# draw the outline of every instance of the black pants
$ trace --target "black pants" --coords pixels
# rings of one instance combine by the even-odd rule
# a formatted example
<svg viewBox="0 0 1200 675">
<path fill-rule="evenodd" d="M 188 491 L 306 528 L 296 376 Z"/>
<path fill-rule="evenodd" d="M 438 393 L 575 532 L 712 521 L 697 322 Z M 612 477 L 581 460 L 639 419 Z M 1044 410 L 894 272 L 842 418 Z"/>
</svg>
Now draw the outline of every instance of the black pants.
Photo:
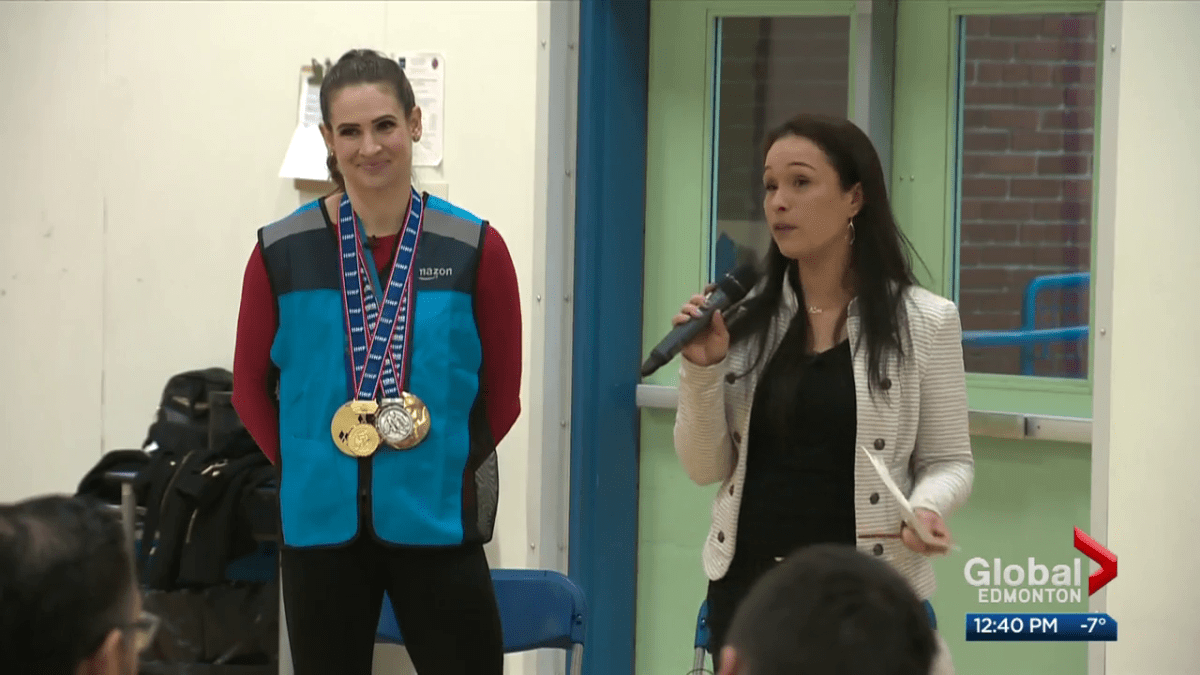
<svg viewBox="0 0 1200 675">
<path fill-rule="evenodd" d="M 370 675 L 384 590 L 390 597 L 406 647 L 416 669 L 421 675 L 502 675 L 503 665 L 503 637 L 491 576 L 482 546 L 432 550 L 390 548 L 366 535 L 345 547 L 325 549 L 282 549 L 280 556 L 285 613 L 295 675 Z"/>
<path fill-rule="evenodd" d="M 742 600 L 746 597 L 756 581 L 776 564 L 773 557 L 740 555 L 736 555 L 725 576 L 718 580 L 709 582 L 707 597 L 709 640 L 708 652 L 712 655 L 714 672 L 720 672 L 720 657 L 732 619 Z"/>
</svg>

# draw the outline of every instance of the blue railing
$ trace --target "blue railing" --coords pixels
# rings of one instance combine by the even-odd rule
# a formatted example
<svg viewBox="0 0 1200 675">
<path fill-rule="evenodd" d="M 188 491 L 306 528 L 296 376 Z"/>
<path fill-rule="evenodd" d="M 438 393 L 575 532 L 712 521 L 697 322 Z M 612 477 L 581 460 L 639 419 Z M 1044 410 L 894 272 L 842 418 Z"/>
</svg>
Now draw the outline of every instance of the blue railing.
<svg viewBox="0 0 1200 675">
<path fill-rule="evenodd" d="M 1078 272 L 1035 277 L 1026 287 L 1022 309 L 1022 323 L 1019 329 L 999 331 L 963 331 L 963 347 L 997 347 L 1016 346 L 1021 348 L 1021 374 L 1034 375 L 1035 345 L 1061 342 L 1066 343 L 1087 340 L 1089 333 L 1089 325 L 1083 325 L 1043 328 L 1036 328 L 1037 308 L 1037 298 L 1044 291 L 1086 288 L 1090 283 L 1090 272 Z"/>
</svg>

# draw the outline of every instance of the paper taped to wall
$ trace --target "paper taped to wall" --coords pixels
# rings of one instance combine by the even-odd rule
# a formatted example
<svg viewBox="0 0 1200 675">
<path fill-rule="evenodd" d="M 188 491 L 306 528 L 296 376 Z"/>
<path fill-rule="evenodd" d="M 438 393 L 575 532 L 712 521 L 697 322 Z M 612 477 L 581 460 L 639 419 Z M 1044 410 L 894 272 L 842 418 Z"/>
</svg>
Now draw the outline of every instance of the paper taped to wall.
<svg viewBox="0 0 1200 675">
<path fill-rule="evenodd" d="M 414 91 L 416 105 L 421 109 L 422 119 L 422 134 L 420 140 L 413 147 L 413 166 L 434 167 L 441 165 L 443 157 L 444 82 L 445 60 L 443 54 L 427 52 L 400 53 L 396 58 L 403 69 Z"/>
<path fill-rule="evenodd" d="M 319 98 L 320 88 L 313 80 L 314 71 L 312 66 L 305 66 L 300 69 L 300 94 L 297 125 L 294 131 L 279 173 L 280 178 L 287 178 L 317 181 L 329 181 L 330 177 L 326 164 L 327 150 L 319 129 L 321 118 Z"/>
<path fill-rule="evenodd" d="M 859 450 L 868 458 L 876 472 L 893 498 L 899 505 L 904 523 L 911 527 L 922 542 L 934 548 L 940 553 L 960 549 L 945 540 L 933 535 L 923 521 L 917 517 L 913 508 L 907 498 L 893 480 L 885 464 L 865 447 L 859 445 Z"/>
<path fill-rule="evenodd" d="M 326 164 L 327 150 L 318 127 L 310 127 L 298 126 L 295 130 L 280 170 L 279 177 L 317 181 L 329 181 L 330 177 Z"/>
</svg>

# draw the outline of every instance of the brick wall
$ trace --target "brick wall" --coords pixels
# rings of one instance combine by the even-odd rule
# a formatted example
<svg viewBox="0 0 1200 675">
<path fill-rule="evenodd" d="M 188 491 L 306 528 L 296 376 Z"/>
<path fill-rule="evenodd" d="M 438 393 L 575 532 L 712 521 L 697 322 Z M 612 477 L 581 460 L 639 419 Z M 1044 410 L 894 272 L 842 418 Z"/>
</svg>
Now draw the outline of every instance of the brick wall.
<svg viewBox="0 0 1200 675">
<path fill-rule="evenodd" d="M 1031 279 L 1041 275 L 1090 270 L 1094 111 L 1096 84 L 1096 27 L 1094 16 L 1021 16 L 970 17 L 966 20 L 963 113 L 959 300 L 965 330 L 1000 330 L 1020 327 L 1023 292 Z M 1088 323 L 1088 293 L 1082 291 L 1047 294 L 1036 324 L 1041 327 Z M 1086 377 L 1086 343 L 1038 349 L 1035 373 L 1065 377 Z M 968 372 L 1019 373 L 1017 348 L 968 349 Z"/>
</svg>

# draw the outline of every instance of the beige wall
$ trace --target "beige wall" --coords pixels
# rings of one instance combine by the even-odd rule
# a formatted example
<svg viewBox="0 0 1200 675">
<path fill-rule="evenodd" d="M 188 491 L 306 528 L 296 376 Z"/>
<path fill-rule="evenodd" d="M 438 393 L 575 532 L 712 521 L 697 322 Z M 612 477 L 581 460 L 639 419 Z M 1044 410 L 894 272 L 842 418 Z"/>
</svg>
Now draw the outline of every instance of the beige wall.
<svg viewBox="0 0 1200 675">
<path fill-rule="evenodd" d="M 1110 421 L 1097 440 L 1107 435 L 1108 464 L 1095 467 L 1097 472 L 1107 472 L 1107 545 L 1118 557 L 1118 577 L 1106 587 L 1106 611 L 1119 622 L 1119 641 L 1106 645 L 1106 675 L 1190 675 L 1200 670 L 1200 591 L 1194 582 L 1199 550 L 1195 535 L 1200 528 L 1200 498 L 1196 482 L 1200 469 L 1195 430 L 1200 411 L 1200 305 L 1194 296 L 1200 285 L 1200 228 L 1195 224 L 1200 202 L 1197 184 L 1200 149 L 1200 53 L 1195 46 L 1200 23 L 1200 3 L 1138 0 L 1120 3 L 1119 49 L 1113 52 L 1111 39 L 1104 46 L 1108 67 L 1119 69 L 1119 101 L 1116 108 L 1115 173 L 1111 192 L 1100 197 L 1115 204 L 1113 248 L 1109 380 L 1106 384 L 1098 361 L 1095 418 Z"/>
<path fill-rule="evenodd" d="M 421 181 L 446 184 L 450 200 L 490 221 L 506 238 L 518 272 L 525 327 L 524 413 L 501 447 L 502 488 L 497 538 L 488 549 L 493 565 L 523 568 L 529 560 L 526 476 L 541 449 L 531 440 L 529 413 L 541 406 L 528 378 L 530 336 L 539 330 L 533 310 L 535 283 L 535 142 L 538 78 L 538 2 L 289 2 L 170 3 L 0 2 L 0 149 L 0 197 L 6 205 L 0 226 L 0 502 L 51 491 L 70 492 L 105 450 L 140 446 L 167 376 L 193 367 L 231 366 L 242 272 L 259 228 L 312 197 L 277 175 L 296 121 L 299 67 L 314 57 L 335 59 L 348 48 L 364 46 L 390 51 L 439 50 L 446 58 L 444 160 L 440 169 L 417 169 Z"/>
</svg>

